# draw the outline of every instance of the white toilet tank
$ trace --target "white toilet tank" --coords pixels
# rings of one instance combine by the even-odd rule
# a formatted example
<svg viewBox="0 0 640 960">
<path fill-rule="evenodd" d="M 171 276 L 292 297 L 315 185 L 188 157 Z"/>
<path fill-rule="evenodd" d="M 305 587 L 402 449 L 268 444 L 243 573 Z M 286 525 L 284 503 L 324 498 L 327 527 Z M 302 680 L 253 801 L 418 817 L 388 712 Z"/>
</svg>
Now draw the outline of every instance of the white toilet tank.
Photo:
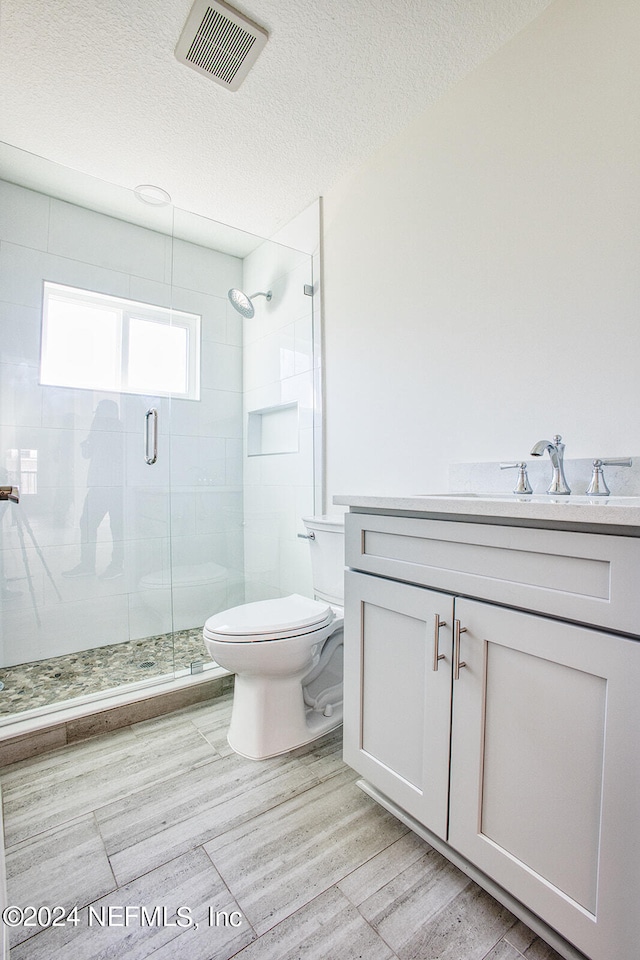
<svg viewBox="0 0 640 960">
<path fill-rule="evenodd" d="M 307 531 L 311 556 L 314 595 L 318 598 L 332 604 L 342 607 L 344 603 L 344 520 L 340 517 L 321 516 L 302 519 Z"/>
</svg>

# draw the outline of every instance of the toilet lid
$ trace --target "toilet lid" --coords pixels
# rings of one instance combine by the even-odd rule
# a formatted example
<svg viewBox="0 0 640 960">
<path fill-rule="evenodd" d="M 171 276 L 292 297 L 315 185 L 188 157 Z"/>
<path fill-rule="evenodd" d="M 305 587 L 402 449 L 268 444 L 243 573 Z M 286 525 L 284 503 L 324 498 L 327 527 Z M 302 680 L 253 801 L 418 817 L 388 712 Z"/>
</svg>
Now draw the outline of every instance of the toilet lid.
<svg viewBox="0 0 640 960">
<path fill-rule="evenodd" d="M 334 612 L 329 604 L 293 594 L 288 597 L 250 603 L 228 609 L 212 616 L 205 622 L 204 635 L 221 640 L 240 641 L 274 639 L 298 635 L 318 629 L 331 621 Z"/>
</svg>

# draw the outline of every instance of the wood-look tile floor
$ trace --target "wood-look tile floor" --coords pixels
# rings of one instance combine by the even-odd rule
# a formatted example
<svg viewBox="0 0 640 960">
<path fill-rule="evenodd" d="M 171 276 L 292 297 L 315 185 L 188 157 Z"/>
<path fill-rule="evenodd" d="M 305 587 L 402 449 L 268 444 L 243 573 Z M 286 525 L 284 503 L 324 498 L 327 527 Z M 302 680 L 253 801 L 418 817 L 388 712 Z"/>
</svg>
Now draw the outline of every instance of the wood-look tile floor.
<svg viewBox="0 0 640 960">
<path fill-rule="evenodd" d="M 6 767 L 0 773 L 3 796 L 9 903 L 23 907 L 77 907 L 77 914 L 50 926 L 47 909 L 39 913 L 43 926 L 17 926 L 11 930 L 11 960 L 105 960 L 109 958 L 211 960 L 328 960 L 415 960 L 561 960 L 555 952 L 492 898 L 356 787 L 356 774 L 342 763 L 340 732 L 281 758 L 255 763 L 235 755 L 225 741 L 232 699 L 226 696 Z"/>
</svg>

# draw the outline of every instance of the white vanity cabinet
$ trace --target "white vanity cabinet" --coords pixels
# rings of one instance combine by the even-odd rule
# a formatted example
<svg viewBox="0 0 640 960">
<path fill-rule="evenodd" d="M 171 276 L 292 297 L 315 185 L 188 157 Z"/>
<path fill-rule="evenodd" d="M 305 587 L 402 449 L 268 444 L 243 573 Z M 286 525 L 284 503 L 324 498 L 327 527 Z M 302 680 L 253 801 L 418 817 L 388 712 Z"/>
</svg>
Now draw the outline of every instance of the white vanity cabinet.
<svg viewBox="0 0 640 960">
<path fill-rule="evenodd" d="M 451 707 L 451 656 L 450 627 L 453 616 L 453 597 L 427 589 L 347 571 L 345 583 L 345 622 L 349 624 L 349 641 L 345 643 L 345 678 L 344 759 L 353 767 L 409 813 L 444 840 L 447 833 Z"/>
<path fill-rule="evenodd" d="M 344 758 L 375 790 L 442 843 L 438 848 L 473 867 L 477 879 L 488 878 L 488 889 L 500 888 L 591 960 L 632 960 L 640 955 L 637 914 L 640 897 L 640 643 L 632 634 L 640 634 L 640 540 L 632 537 L 353 513 L 346 517 L 345 666 Z M 567 945 L 566 957 L 579 955 Z"/>
</svg>

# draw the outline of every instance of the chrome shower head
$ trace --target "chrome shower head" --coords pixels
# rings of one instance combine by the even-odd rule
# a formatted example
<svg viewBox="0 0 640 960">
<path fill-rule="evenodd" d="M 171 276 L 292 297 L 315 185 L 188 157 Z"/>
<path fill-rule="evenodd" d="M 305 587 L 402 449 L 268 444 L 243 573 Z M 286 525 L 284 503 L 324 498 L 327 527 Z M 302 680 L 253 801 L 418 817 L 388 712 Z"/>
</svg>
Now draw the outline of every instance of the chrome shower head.
<svg viewBox="0 0 640 960">
<path fill-rule="evenodd" d="M 254 293 L 249 297 L 240 290 L 232 287 L 228 292 L 228 297 L 233 307 L 244 317 L 248 319 L 252 318 L 256 312 L 252 301 L 256 296 L 264 296 L 268 302 L 272 297 L 272 291 Z"/>
</svg>

